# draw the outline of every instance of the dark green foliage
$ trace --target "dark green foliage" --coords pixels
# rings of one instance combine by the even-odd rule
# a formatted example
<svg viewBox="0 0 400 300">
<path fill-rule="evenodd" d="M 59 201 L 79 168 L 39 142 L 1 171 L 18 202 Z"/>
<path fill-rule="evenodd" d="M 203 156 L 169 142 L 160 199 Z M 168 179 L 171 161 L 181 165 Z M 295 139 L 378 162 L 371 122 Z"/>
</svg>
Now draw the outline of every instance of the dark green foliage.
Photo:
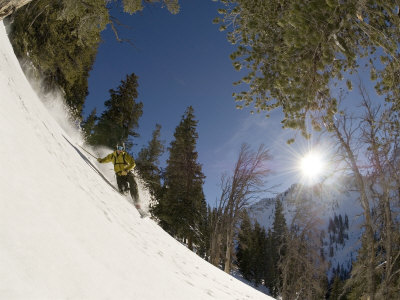
<svg viewBox="0 0 400 300">
<path fill-rule="evenodd" d="M 89 0 L 82 4 L 71 6 L 71 1 L 36 0 L 25 6 L 12 15 L 12 21 L 10 31 L 10 39 L 17 57 L 24 62 L 23 68 L 31 73 L 37 78 L 43 80 L 43 93 L 60 87 L 64 94 L 66 102 L 74 117 L 80 117 L 88 90 L 87 78 L 94 62 L 100 40 L 100 33 L 106 26 L 108 22 L 108 13 L 103 0 Z"/>
<path fill-rule="evenodd" d="M 199 225 L 204 219 L 203 213 L 208 213 L 204 208 L 205 201 L 202 187 L 205 176 L 202 174 L 201 165 L 197 162 L 198 154 L 196 150 L 196 142 L 198 135 L 196 130 L 197 122 L 194 118 L 194 109 L 190 106 L 186 111 L 175 131 L 174 135 L 174 139 L 168 149 L 170 154 L 165 172 L 163 195 L 154 211 L 156 216 L 160 219 L 160 225 L 172 235 L 187 242 L 190 249 L 193 249 L 193 243 L 198 244 L 200 237 Z"/>
<path fill-rule="evenodd" d="M 264 229 L 256 221 L 253 227 L 246 211 L 244 215 L 240 229 L 237 250 L 237 263 L 240 271 L 244 277 L 246 279 L 253 282 L 257 286 L 265 281 L 267 271 L 271 266 L 267 266 L 268 258 L 271 254 L 267 252 L 268 247 L 267 246 L 268 240 Z"/>
<path fill-rule="evenodd" d="M 238 237 L 238 245 L 236 254 L 238 267 L 245 279 L 253 282 L 256 286 L 262 283 L 267 287 L 272 295 L 277 296 L 280 290 L 280 279 L 281 274 L 278 265 L 282 255 L 285 242 L 285 236 L 287 231 L 286 226 L 286 222 L 282 210 L 282 206 L 278 200 L 276 207 L 274 226 L 275 232 L 269 230 L 267 235 L 264 229 L 256 221 L 253 226 L 246 211 L 244 213 Z"/>
<path fill-rule="evenodd" d="M 283 210 L 282 202 L 278 199 L 277 198 L 275 205 L 275 209 L 273 227 L 273 242 L 275 246 L 278 246 L 284 244 L 287 231 L 286 219 L 285 218 Z M 281 251 L 283 255 L 284 250 L 282 249 Z"/>
<path fill-rule="evenodd" d="M 86 97 L 88 93 L 88 76 L 94 62 L 101 39 L 100 34 L 110 23 L 116 35 L 117 40 L 121 41 L 117 32 L 117 28 L 114 24 L 115 20 L 109 14 L 108 5 L 113 2 L 123 6 L 125 12 L 132 14 L 143 9 L 143 3 L 161 2 L 172 13 L 179 13 L 179 7 L 178 0 L 126 0 L 120 1 L 84 0 L 35 0 L 15 12 L 9 19 L 11 23 L 10 38 L 17 56 L 21 61 L 25 72 L 30 72 L 37 79 L 42 81 L 42 92 L 47 92 L 60 88 L 71 111 L 72 117 L 80 119 Z"/>
<path fill-rule="evenodd" d="M 336 275 L 333 280 L 333 283 L 332 283 L 329 296 L 329 300 L 345 300 L 348 298 L 344 295 L 342 295 L 344 290 L 344 283 L 341 278 L 337 275 Z"/>
<path fill-rule="evenodd" d="M 273 228 L 271 236 L 271 244 L 272 250 L 271 254 L 273 263 L 272 269 L 273 277 L 273 282 L 269 284 L 270 291 L 273 296 L 277 296 L 279 291 L 282 289 L 281 280 L 282 272 L 279 267 L 279 263 L 285 255 L 286 251 L 286 244 L 287 231 L 288 231 L 281 201 L 278 198 L 275 204 L 275 212 L 274 217 Z"/>
<path fill-rule="evenodd" d="M 276 266 L 277 264 L 278 263 L 273 260 L 277 258 L 277 251 L 274 246 L 273 243 L 273 234 L 271 230 L 272 229 L 269 229 L 266 238 L 266 252 L 267 254 L 265 258 L 264 272 L 265 280 L 264 284 L 269 290 L 271 295 L 276 295 L 278 290 L 276 287 L 278 282 L 279 282 L 278 278 L 279 274 Z"/>
<path fill-rule="evenodd" d="M 230 55 L 236 69 L 246 68 L 248 72 L 238 83 L 248 84 L 250 89 L 234 94 L 235 100 L 243 103 L 239 107 L 253 105 L 258 112 L 281 108 L 285 114 L 282 123 L 284 127 L 301 129 L 307 137 L 305 120 L 308 113 L 323 111 L 329 119 L 337 112 L 337 101 L 329 96 L 332 81 L 341 81 L 347 73 L 355 71 L 359 67 L 357 59 L 368 56 L 374 58 L 366 62 L 371 71 L 371 78 L 377 82 L 377 90 L 387 95 L 387 100 L 399 104 L 400 64 L 398 57 L 398 43 L 400 36 L 399 0 L 364 0 L 334 1 L 308 0 L 304 1 L 292 0 L 285 1 L 243 0 L 220 0 L 226 7 L 218 11 L 223 18 L 216 18 L 215 23 L 222 23 L 221 30 L 229 29 L 228 40 L 237 46 L 236 51 Z M 315 129 L 321 129 L 319 124 L 315 118 L 313 124 Z M 352 84 L 348 81 L 347 86 L 351 89 Z"/>
<path fill-rule="evenodd" d="M 88 141 L 90 137 L 93 133 L 94 128 L 98 118 L 97 119 L 97 115 L 96 108 L 94 108 L 88 117 L 83 121 L 81 126 L 85 140 L 86 141 Z"/>
<path fill-rule="evenodd" d="M 156 124 L 156 128 L 153 132 L 152 137 L 147 146 L 141 149 L 137 156 L 136 161 L 136 169 L 138 170 L 141 177 L 144 181 L 147 187 L 152 195 L 157 201 L 161 196 L 161 170 L 159 167 L 159 158 L 164 152 L 164 142 L 160 140 L 160 135 L 161 125 Z"/>
<path fill-rule="evenodd" d="M 266 235 L 265 229 L 260 226 L 257 221 L 254 226 L 254 234 L 253 232 L 254 240 L 254 258 L 253 258 L 255 262 L 254 267 L 254 281 L 256 286 L 260 285 L 263 281 L 265 277 L 264 273 L 266 269 L 266 261 L 267 255 L 270 255 L 270 253 L 266 253 L 266 248 L 267 244 Z"/>
<path fill-rule="evenodd" d="M 348 232 L 347 234 L 348 227 L 348 217 L 349 216 L 345 215 L 345 220 L 347 220 L 347 222 L 343 222 L 343 219 L 341 214 L 340 213 L 339 217 L 335 214 L 333 220 L 331 217 L 329 220 L 329 224 L 328 229 L 330 246 L 334 243 L 335 243 L 343 245 L 345 244 L 345 240 L 348 240 Z"/>
<path fill-rule="evenodd" d="M 173 14 L 177 14 L 178 13 L 180 9 L 179 2 L 178 0 L 143 0 L 122 0 L 124 11 L 125 12 L 132 14 L 142 10 L 144 7 L 144 3 L 150 3 L 161 2 L 163 6 L 166 6 L 169 11 Z"/>
<path fill-rule="evenodd" d="M 136 99 L 138 96 L 137 90 L 138 84 L 136 75 L 133 73 L 126 76 L 126 79 L 122 81 L 116 90 L 112 89 L 110 91 L 110 99 L 105 102 L 106 109 L 102 113 L 93 129 L 93 133 L 89 138 L 89 142 L 94 145 L 102 145 L 114 148 L 117 143 L 125 143 L 126 149 L 130 150 L 133 144 L 130 138 L 138 136 L 135 130 L 139 126 L 138 124 L 139 120 L 142 115 L 142 110 L 143 106 L 142 102 L 136 103 Z"/>
<path fill-rule="evenodd" d="M 206 202 L 204 196 L 200 204 L 199 219 L 198 224 L 198 228 L 196 240 L 197 247 L 196 252 L 199 256 L 207 260 L 208 260 L 210 249 L 210 239 L 211 233 L 210 222 L 209 207 Z"/>
<path fill-rule="evenodd" d="M 250 281 L 254 279 L 253 262 L 253 256 L 252 249 L 253 251 L 252 231 L 253 231 L 251 222 L 247 212 L 245 210 L 240 229 L 238 239 L 238 244 L 236 256 L 237 258 L 237 263 L 239 270 L 243 276 L 246 280 Z"/>
</svg>

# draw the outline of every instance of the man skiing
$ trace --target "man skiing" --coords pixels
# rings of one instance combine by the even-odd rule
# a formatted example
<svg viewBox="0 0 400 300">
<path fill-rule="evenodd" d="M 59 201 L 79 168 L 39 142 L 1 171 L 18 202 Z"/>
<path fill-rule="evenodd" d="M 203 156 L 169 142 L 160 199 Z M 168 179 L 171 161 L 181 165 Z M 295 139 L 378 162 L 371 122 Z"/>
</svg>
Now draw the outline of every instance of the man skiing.
<svg viewBox="0 0 400 300">
<path fill-rule="evenodd" d="M 136 165 L 133 157 L 126 152 L 123 145 L 117 145 L 115 151 L 103 158 L 99 158 L 97 159 L 99 163 L 105 163 L 112 162 L 114 165 L 114 169 L 116 176 L 118 188 L 121 194 L 125 194 L 129 190 L 135 206 L 138 209 L 140 209 L 138 190 L 137 186 L 132 170 Z"/>
</svg>

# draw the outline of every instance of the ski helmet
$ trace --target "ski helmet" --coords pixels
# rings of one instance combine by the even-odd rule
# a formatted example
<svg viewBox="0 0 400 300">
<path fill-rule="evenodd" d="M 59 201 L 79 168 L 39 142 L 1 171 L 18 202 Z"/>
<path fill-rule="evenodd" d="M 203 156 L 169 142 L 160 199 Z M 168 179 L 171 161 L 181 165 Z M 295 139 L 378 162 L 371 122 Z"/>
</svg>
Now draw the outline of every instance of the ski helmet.
<svg viewBox="0 0 400 300">
<path fill-rule="evenodd" d="M 120 143 L 116 145 L 116 150 L 120 151 L 124 151 L 125 149 L 125 147 L 124 143 Z"/>
</svg>

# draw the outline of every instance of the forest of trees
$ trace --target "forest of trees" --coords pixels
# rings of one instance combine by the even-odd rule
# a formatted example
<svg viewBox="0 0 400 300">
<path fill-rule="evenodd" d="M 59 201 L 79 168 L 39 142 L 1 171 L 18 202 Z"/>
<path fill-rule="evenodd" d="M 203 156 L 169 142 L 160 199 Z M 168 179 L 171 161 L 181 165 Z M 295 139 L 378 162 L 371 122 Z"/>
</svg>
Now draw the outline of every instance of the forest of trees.
<svg viewBox="0 0 400 300">
<path fill-rule="evenodd" d="M 141 149 L 136 158 L 138 173 L 153 197 L 150 213 L 162 228 L 201 257 L 228 273 L 238 270 L 249 282 L 267 287 L 271 295 L 285 299 L 400 299 L 400 223 L 398 215 L 400 208 L 400 104 L 400 58 L 399 49 L 400 33 L 399 0 L 300 1 L 220 0 L 219 18 L 214 19 L 227 34 L 228 39 L 236 48 L 230 56 L 237 71 L 245 68 L 248 72 L 237 84 L 245 84 L 244 90 L 233 95 L 239 108 L 253 106 L 256 112 L 269 112 L 276 109 L 283 110 L 282 127 L 299 130 L 307 138 L 314 129 L 333 142 L 335 153 L 334 162 L 341 162 L 340 167 L 354 179 L 363 220 L 361 245 L 349 275 L 336 266 L 334 277 L 328 282 L 326 256 L 334 253 L 321 253 L 322 242 L 318 214 L 306 199 L 297 202 L 290 223 L 285 220 L 283 203 L 276 201 L 273 228 L 264 228 L 248 215 L 247 207 L 266 191 L 266 179 L 270 172 L 268 164 L 272 158 L 264 144 L 254 151 L 249 145 L 243 143 L 231 173 L 221 175 L 220 194 L 215 206 L 208 205 L 203 192 L 204 176 L 196 148 L 198 137 L 194 107 L 188 106 L 175 130 L 173 139 L 167 149 L 161 136 L 161 124 L 156 125 L 149 143 Z M 57 89 L 63 94 L 73 119 L 78 121 L 88 144 L 112 147 L 123 142 L 130 151 L 138 132 L 143 105 L 138 94 L 139 73 L 121 74 L 120 86 L 110 87 L 108 99 L 104 99 L 105 110 L 99 113 L 94 109 L 85 119 L 82 113 L 88 92 L 88 77 L 96 56 L 102 31 L 110 25 L 118 42 L 125 39 L 119 36 L 117 19 L 110 14 L 111 5 L 121 6 L 125 12 L 132 14 L 158 2 L 172 13 L 179 13 L 179 0 L 134 0 L 118 1 L 88 0 L 82 1 L 14 0 L 0 2 L 0 19 L 4 18 L 9 25 L 9 37 L 24 70 L 29 76 L 42 79 L 41 93 Z M 335 215 L 326 230 L 332 243 L 344 243 L 347 238 L 348 218 Z M 376 105 L 361 80 L 355 82 L 361 67 L 367 69 L 377 94 L 386 100 L 382 105 Z M 349 91 L 355 88 L 359 94 L 357 115 L 342 109 Z M 169 154 L 165 168 L 161 168 L 160 157 L 167 150 Z"/>
</svg>

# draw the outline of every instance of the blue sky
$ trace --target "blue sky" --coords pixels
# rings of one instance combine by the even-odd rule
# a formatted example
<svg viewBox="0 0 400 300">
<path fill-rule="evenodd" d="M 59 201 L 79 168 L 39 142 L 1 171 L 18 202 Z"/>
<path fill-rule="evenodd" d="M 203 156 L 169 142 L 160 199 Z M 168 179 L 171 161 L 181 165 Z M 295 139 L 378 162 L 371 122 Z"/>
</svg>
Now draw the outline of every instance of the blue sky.
<svg viewBox="0 0 400 300">
<path fill-rule="evenodd" d="M 263 143 L 269 148 L 273 158 L 270 165 L 273 173 L 269 178 L 269 186 L 281 184 L 275 191 L 280 193 L 297 180 L 296 173 L 286 171 L 291 169 L 298 152 L 286 144 L 286 140 L 293 136 L 293 131 L 281 130 L 280 121 L 282 116 L 277 110 L 268 120 L 262 115 L 250 115 L 249 111 L 236 109 L 232 94 L 234 90 L 233 82 L 241 78 L 241 74 L 234 70 L 229 56 L 235 48 L 227 42 L 226 33 L 218 31 L 218 25 L 212 24 L 212 20 L 216 17 L 219 4 L 210 0 L 181 0 L 181 12 L 174 16 L 158 5 L 146 6 L 143 11 L 132 16 L 114 9 L 113 15 L 130 28 L 120 28 L 120 38 L 130 38 L 134 46 L 117 42 L 110 26 L 102 35 L 103 39 L 89 80 L 89 94 L 85 106 L 86 116 L 95 106 L 99 114 L 104 108 L 104 103 L 109 97 L 108 89 L 117 87 L 126 74 L 135 73 L 139 78 L 138 100 L 144 103 L 143 115 L 139 122 L 138 133 L 142 136 L 134 141 L 139 144 L 133 149 L 134 156 L 147 143 L 157 122 L 162 125 L 161 135 L 167 147 L 171 143 L 174 131 L 189 104 L 194 107 L 199 136 L 197 148 L 206 179 L 204 189 L 207 201 L 212 205 L 219 194 L 218 186 L 221 174 L 225 172 L 231 173 L 242 143 L 246 142 L 256 149 Z"/>
</svg>

